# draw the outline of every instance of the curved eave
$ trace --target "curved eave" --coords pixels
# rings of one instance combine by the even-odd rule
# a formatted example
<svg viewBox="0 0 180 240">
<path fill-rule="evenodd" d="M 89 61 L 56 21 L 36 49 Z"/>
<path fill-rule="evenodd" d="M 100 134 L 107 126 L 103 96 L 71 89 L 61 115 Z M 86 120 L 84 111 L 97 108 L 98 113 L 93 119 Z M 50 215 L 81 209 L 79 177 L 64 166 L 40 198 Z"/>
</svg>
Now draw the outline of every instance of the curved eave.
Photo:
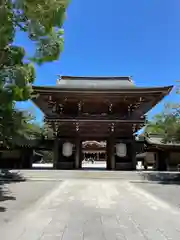
<svg viewBox="0 0 180 240">
<path fill-rule="evenodd" d="M 164 147 L 168 147 L 166 148 L 171 147 L 179 147 L 180 149 L 180 143 L 178 142 L 170 142 L 164 143 L 162 142 L 162 138 L 154 137 L 155 138 L 151 137 L 145 137 L 145 140 L 147 143 L 148 144 L 151 146 Z"/>
<path fill-rule="evenodd" d="M 133 93 L 155 93 L 160 92 L 166 95 L 170 93 L 173 87 L 174 86 L 156 87 L 125 87 L 118 89 L 111 89 L 93 88 L 88 88 L 84 89 L 80 88 L 62 88 L 58 86 L 33 86 L 33 88 L 34 92 L 39 93 L 45 94 L 52 93 L 68 92 L 71 93 L 82 93 L 82 92 L 86 93 L 86 92 L 94 94 L 93 93 L 101 92 L 104 93 L 122 93 L 126 94 Z"/>
</svg>

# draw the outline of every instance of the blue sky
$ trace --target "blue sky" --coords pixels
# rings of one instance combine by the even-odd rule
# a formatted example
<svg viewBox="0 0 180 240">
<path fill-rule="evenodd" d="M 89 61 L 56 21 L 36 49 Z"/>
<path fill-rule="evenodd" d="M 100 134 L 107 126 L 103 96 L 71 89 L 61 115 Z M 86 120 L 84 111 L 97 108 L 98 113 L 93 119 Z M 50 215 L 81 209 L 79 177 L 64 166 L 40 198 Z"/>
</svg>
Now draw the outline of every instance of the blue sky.
<svg viewBox="0 0 180 240">
<path fill-rule="evenodd" d="M 37 75 L 35 85 L 55 85 L 58 74 L 63 75 L 107 76 L 121 76 L 123 75 L 132 76 L 137 86 L 153 86 L 174 85 L 180 78 L 180 0 L 136 0 L 72 0 L 67 12 L 67 19 L 64 25 L 65 33 L 65 48 L 58 61 L 51 63 L 47 63 L 40 67 L 36 67 Z M 33 50 L 33 44 L 22 33 L 18 33 L 15 42 L 19 45 L 23 45 L 28 53 L 26 54 L 31 54 Z M 37 121 L 41 121 L 42 115 L 33 104 L 25 102 L 17 105 L 21 108 L 27 108 L 32 110 L 36 115 Z M 150 117 L 162 110 L 163 102 L 150 111 L 149 117 Z M 180 97 L 172 93 L 172 94 L 164 100 L 172 102 L 180 101 Z"/>
</svg>

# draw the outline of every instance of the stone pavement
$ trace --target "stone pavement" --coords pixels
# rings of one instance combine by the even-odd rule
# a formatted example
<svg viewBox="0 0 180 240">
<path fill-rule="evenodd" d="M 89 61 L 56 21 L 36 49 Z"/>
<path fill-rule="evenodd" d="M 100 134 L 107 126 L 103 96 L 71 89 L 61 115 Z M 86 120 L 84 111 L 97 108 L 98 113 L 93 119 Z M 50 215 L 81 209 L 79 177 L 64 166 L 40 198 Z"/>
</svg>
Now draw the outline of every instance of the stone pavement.
<svg viewBox="0 0 180 240">
<path fill-rule="evenodd" d="M 57 181 L 71 179 L 98 179 L 108 179 L 108 180 L 112 179 L 131 180 L 143 180 L 144 178 L 139 171 L 110 171 L 97 169 L 75 170 L 34 170 L 30 169 L 32 170 L 22 170 L 18 171 L 16 170 L 12 170 L 12 172 L 18 172 L 24 176 L 27 180 L 42 181 Z"/>
<path fill-rule="evenodd" d="M 104 179 L 97 180 L 91 179 L 67 179 L 56 187 L 47 195 L 18 217 L 11 222 L 0 226 L 0 235 L 1 239 L 12 240 L 52 240 L 56 239 L 65 240 L 146 240 L 180 240 L 180 213 L 179 209 L 168 204 L 150 194 L 144 190 L 127 181 L 112 180 Z"/>
<path fill-rule="evenodd" d="M 134 185 L 143 190 L 147 191 L 152 195 L 154 195 L 159 198 L 180 209 L 180 184 L 179 182 L 171 183 L 165 183 L 147 182 L 143 182 L 133 181 Z"/>
<path fill-rule="evenodd" d="M 31 206 L 33 206 L 39 199 L 44 197 L 47 193 L 53 191 L 51 190 L 57 186 L 55 185 L 59 185 L 59 182 L 47 181 L 26 181 L 24 182 L 12 182 L 0 183 L 0 227 L 3 223 L 7 223 L 12 221 L 16 219 L 16 217 Z"/>
</svg>

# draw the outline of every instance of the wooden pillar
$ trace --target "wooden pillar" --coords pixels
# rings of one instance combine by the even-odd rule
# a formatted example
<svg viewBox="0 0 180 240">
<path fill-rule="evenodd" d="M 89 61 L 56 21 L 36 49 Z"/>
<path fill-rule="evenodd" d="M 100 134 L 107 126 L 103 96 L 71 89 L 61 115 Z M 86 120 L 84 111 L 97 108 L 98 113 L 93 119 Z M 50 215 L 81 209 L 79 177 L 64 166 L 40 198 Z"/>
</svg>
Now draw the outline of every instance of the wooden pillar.
<svg viewBox="0 0 180 240">
<path fill-rule="evenodd" d="M 110 146 L 109 148 L 110 142 L 108 138 L 106 148 L 107 156 L 106 163 L 106 167 L 109 171 L 110 169 Z"/>
<path fill-rule="evenodd" d="M 53 168 L 56 169 L 57 169 L 57 167 L 59 159 L 59 142 L 57 136 L 54 140 L 53 156 Z"/>
<path fill-rule="evenodd" d="M 131 144 L 131 152 L 132 166 L 132 170 L 136 170 L 137 161 L 136 160 L 136 144 L 135 146 L 136 143 L 134 137 L 133 140 Z"/>
<path fill-rule="evenodd" d="M 114 139 L 112 139 L 111 142 L 111 169 L 114 170 L 115 170 L 116 165 L 115 162 L 115 158 L 114 145 Z"/>
<path fill-rule="evenodd" d="M 16 163 L 17 166 L 14 167 L 18 168 L 17 167 L 21 169 L 30 169 L 32 168 L 33 156 L 33 150 L 28 148 L 26 149 L 21 150 L 20 159 L 19 163 Z"/>
<path fill-rule="evenodd" d="M 31 170 L 33 162 L 34 151 L 32 150 L 30 151 L 29 160 L 29 167 Z"/>
<path fill-rule="evenodd" d="M 82 143 L 79 138 L 76 139 L 75 150 L 75 169 L 79 169 L 81 167 L 82 155 L 82 151 L 81 153 L 82 148 L 81 150 L 82 146 Z"/>
<path fill-rule="evenodd" d="M 25 149 L 21 150 L 20 155 L 20 160 L 19 164 L 15 163 L 14 169 L 15 168 L 26 169 L 26 162 L 25 164 L 26 158 L 26 151 L 23 150 Z M 15 166 L 18 165 L 19 165 L 20 166 Z"/>
<path fill-rule="evenodd" d="M 158 158 L 156 162 L 157 163 L 156 168 L 157 171 L 167 171 L 168 153 L 165 151 L 163 151 L 159 150 L 158 153 Z"/>
<path fill-rule="evenodd" d="M 116 169 L 115 168 L 115 160 L 114 145 L 114 137 L 113 139 L 112 137 L 108 139 L 107 144 L 107 169 L 112 170 Z"/>
</svg>

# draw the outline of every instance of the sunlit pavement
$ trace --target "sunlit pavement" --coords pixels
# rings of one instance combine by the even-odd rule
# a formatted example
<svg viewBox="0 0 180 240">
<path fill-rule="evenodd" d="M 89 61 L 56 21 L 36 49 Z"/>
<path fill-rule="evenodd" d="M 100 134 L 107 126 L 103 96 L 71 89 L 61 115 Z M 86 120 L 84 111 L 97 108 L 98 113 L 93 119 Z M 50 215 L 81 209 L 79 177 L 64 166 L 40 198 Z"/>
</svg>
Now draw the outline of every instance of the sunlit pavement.
<svg viewBox="0 0 180 240">
<path fill-rule="evenodd" d="M 94 168 L 101 169 L 106 169 L 106 161 L 94 161 L 93 164 L 90 160 L 89 162 L 87 161 L 83 161 L 82 164 L 82 168 L 89 168 L 96 169 Z M 51 163 L 35 163 L 34 165 L 33 163 L 33 168 L 36 169 L 36 168 L 40 168 L 44 169 L 45 168 L 49 168 L 49 169 L 53 168 L 53 164 Z M 141 162 L 138 162 L 136 168 L 138 169 L 136 170 L 141 170 L 145 168 L 141 165 Z"/>
<path fill-rule="evenodd" d="M 94 161 L 94 163 L 90 162 L 83 161 L 82 166 L 82 168 L 88 169 L 89 168 L 94 169 L 98 168 L 96 169 L 103 169 L 101 170 L 106 169 L 106 162 L 104 161 Z"/>
<path fill-rule="evenodd" d="M 82 168 L 100 168 L 105 169 L 106 167 L 106 161 L 94 161 L 94 163 L 86 161 L 83 161 L 82 166 Z M 53 168 L 53 164 L 51 163 L 37 163 L 33 164 L 33 167 L 34 169 L 39 168 Z"/>
<path fill-rule="evenodd" d="M 40 240 L 44 239 L 79 240 L 115 240 L 119 239 L 134 240 L 142 240 L 146 239 L 151 240 L 180 240 L 180 212 L 178 206 L 167 201 L 166 202 L 156 194 L 150 194 L 147 188 L 139 187 L 138 183 L 133 183 L 127 180 L 115 179 L 102 179 L 103 171 L 99 173 L 99 179 L 83 178 L 67 178 L 60 182 L 54 182 L 52 189 L 42 196 L 19 214 L 11 221 L 0 225 L 0 233 L 1 239 L 12 240 Z M 31 191 L 30 186 L 23 190 L 24 194 Z M 178 184 L 177 188 L 170 192 L 172 195 L 174 191 L 180 192 Z M 158 185 L 160 190 L 165 186 Z M 76 172 L 77 176 L 81 172 Z M 88 170 L 83 172 L 87 174 Z"/>
</svg>

